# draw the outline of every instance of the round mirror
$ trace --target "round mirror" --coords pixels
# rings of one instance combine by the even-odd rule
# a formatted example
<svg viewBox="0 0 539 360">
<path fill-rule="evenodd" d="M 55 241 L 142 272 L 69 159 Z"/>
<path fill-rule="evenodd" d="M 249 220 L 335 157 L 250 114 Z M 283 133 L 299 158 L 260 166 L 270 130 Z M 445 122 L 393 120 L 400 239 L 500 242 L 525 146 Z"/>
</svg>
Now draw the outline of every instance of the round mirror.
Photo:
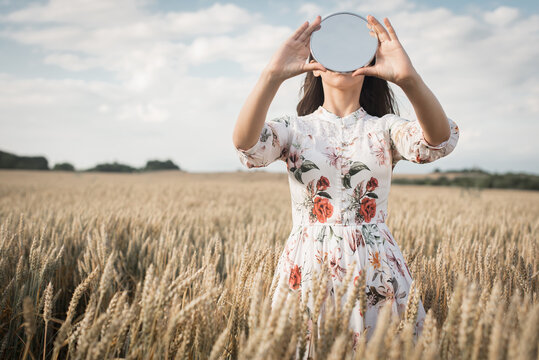
<svg viewBox="0 0 539 360">
<path fill-rule="evenodd" d="M 310 40 L 310 46 L 311 52 L 315 60 L 331 71 L 344 73 L 353 71 L 369 64 L 375 56 L 378 46 L 378 40 L 376 36 L 371 35 L 367 19 L 357 14 L 349 12 L 337 12 L 324 17 L 321 21 L 319 30 L 312 32 Z"/>
</svg>

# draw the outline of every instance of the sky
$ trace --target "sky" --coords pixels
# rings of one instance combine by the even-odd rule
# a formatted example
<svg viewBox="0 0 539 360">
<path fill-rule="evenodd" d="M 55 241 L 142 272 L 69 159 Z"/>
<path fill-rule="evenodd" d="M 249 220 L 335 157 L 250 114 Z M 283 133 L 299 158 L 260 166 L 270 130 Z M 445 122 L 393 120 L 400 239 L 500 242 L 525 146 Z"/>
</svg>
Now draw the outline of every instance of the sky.
<svg viewBox="0 0 539 360">
<path fill-rule="evenodd" d="M 388 16 L 415 68 L 443 106 L 445 113 L 459 125 L 461 138 L 451 154 L 428 165 L 399 160 L 394 173 L 426 173 L 438 168 L 442 170 L 477 167 L 492 172 L 523 172 L 539 174 L 539 69 L 539 1 L 429 1 L 425 0 L 301 1 L 248 1 L 60 0 L 38 1 L 0 0 L 0 150 L 28 156 L 45 155 L 51 168 L 56 163 L 69 162 L 79 169 L 90 168 L 99 163 L 116 161 L 140 168 L 149 160 L 172 160 L 184 170 L 192 172 L 247 171 L 240 163 L 232 143 L 232 130 L 242 106 L 274 52 L 302 23 L 340 11 L 352 11 L 362 15 L 373 14 L 379 21 Z M 279 89 L 268 111 L 268 118 L 295 113 L 303 74 L 286 80 Z M 390 84 L 397 96 L 402 118 L 416 119 L 412 105 L 398 86 Z M 286 164 L 278 160 L 262 170 L 286 173 Z"/>
</svg>

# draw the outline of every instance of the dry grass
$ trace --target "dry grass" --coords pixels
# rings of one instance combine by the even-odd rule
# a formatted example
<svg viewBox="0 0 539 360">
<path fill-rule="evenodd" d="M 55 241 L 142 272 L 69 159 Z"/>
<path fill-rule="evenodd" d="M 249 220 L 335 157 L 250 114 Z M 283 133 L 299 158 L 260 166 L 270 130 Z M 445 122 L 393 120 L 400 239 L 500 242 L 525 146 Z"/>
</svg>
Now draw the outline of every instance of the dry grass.
<svg viewBox="0 0 539 360">
<path fill-rule="evenodd" d="M 274 269 L 292 224 L 288 184 L 285 174 L 246 173 L 224 174 L 190 174 L 175 172 L 136 174 L 84 174 L 26 171 L 0 171 L 0 358 L 69 359 L 293 359 L 296 352 L 303 354 L 308 319 L 304 300 L 297 296 L 270 312 L 269 292 Z M 399 320 L 382 307 L 379 326 L 368 343 L 361 335 L 354 353 L 346 319 L 352 304 L 328 311 L 328 320 L 314 324 L 315 359 L 537 359 L 539 337 L 538 262 L 539 193 L 526 191 L 488 190 L 469 192 L 453 188 L 394 185 L 390 199 L 388 225 L 400 245 L 414 278 L 415 296 L 411 296 L 405 319 Z M 414 342 L 412 324 L 419 297 L 428 313 L 422 335 Z M 352 292 L 364 307 L 363 278 Z M 320 299 L 318 289 L 324 288 L 324 275 L 313 288 L 314 299 Z M 318 329 L 324 338 L 317 339 Z"/>
</svg>

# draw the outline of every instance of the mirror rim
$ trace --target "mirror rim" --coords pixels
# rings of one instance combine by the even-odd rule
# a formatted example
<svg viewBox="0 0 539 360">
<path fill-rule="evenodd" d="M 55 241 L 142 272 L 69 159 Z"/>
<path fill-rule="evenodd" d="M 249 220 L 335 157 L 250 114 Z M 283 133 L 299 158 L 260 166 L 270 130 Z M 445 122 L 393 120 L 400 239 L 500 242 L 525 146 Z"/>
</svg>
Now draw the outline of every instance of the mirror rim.
<svg viewBox="0 0 539 360">
<path fill-rule="evenodd" d="M 355 69 L 347 71 L 342 71 L 334 70 L 321 63 L 326 69 L 334 72 L 343 73 L 351 73 L 355 71 L 360 68 L 367 66 L 375 57 L 379 47 L 380 43 L 377 37 L 377 42 L 376 47 L 372 56 L 366 63 L 366 64 L 359 67 Z M 356 13 L 348 11 L 342 11 L 338 12 L 332 13 L 322 18 L 320 25 L 327 19 L 334 16 L 344 14 L 352 15 L 358 17 L 368 23 L 368 20 L 364 17 Z M 316 32 L 315 30 L 310 37 L 309 44 L 310 52 L 314 60 L 320 63 L 315 54 L 313 50 L 312 45 L 313 36 Z"/>
</svg>

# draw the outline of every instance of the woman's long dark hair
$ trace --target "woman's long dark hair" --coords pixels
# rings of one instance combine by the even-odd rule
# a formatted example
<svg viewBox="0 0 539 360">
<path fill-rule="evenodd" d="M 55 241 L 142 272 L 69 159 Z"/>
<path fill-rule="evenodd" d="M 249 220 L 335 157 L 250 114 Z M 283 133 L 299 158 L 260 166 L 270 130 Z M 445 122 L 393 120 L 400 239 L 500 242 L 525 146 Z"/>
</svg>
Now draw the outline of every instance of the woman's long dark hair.
<svg viewBox="0 0 539 360">
<path fill-rule="evenodd" d="M 365 76 L 360 95 L 359 103 L 364 110 L 369 114 L 373 116 L 381 117 L 386 114 L 390 113 L 400 115 L 394 94 L 387 81 L 376 77 L 369 76 Z M 306 75 L 304 82 L 300 90 L 300 95 L 302 90 L 304 95 L 297 105 L 297 110 L 298 116 L 302 116 L 310 114 L 316 110 L 324 103 L 324 95 L 322 81 L 322 77 L 315 77 L 312 71 L 308 71 Z M 309 64 L 313 57 L 310 53 L 308 60 Z M 374 58 L 369 65 L 375 65 L 375 59 Z"/>
</svg>

